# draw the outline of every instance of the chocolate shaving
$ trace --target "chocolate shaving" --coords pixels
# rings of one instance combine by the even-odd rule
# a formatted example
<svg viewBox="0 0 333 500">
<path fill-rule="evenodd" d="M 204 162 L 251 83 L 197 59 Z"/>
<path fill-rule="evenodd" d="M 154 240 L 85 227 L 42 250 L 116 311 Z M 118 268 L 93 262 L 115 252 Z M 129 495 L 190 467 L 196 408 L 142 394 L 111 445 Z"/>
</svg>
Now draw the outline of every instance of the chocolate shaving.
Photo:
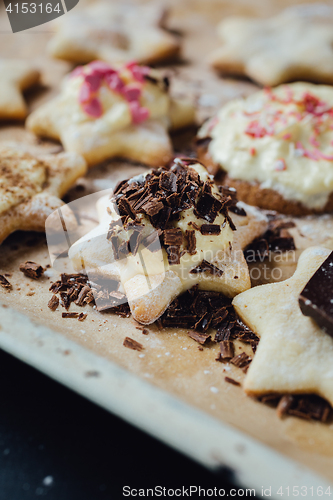
<svg viewBox="0 0 333 500">
<path fill-rule="evenodd" d="M 237 381 L 227 376 L 226 375 L 225 380 L 226 382 L 232 384 L 236 386 L 240 386 L 241 384 Z"/>
<path fill-rule="evenodd" d="M 244 368 L 250 364 L 252 360 L 245 352 L 242 352 L 242 353 L 234 357 L 230 360 L 230 363 L 234 364 L 235 366 L 240 368 Z"/>
<path fill-rule="evenodd" d="M 8 289 L 12 288 L 12 286 L 10 282 L 4 277 L 6 276 L 0 275 L 0 285 L 4 288 Z"/>
<path fill-rule="evenodd" d="M 215 359 L 218 361 L 231 360 L 229 359 L 234 358 L 234 347 L 233 342 L 232 342 L 228 340 L 225 340 L 220 342 L 220 352 L 217 358 Z"/>
<path fill-rule="evenodd" d="M 173 229 L 168 229 L 164 230 L 163 234 L 164 244 L 167 245 L 177 246 L 181 246 L 183 242 L 183 234 L 181 229 L 179 228 L 171 228 Z"/>
<path fill-rule="evenodd" d="M 79 317 L 79 313 L 75 312 L 63 312 L 62 314 L 62 318 L 77 318 Z"/>
<path fill-rule="evenodd" d="M 203 260 L 199 265 L 189 271 L 190 274 L 196 274 L 198 273 L 207 272 L 212 275 L 220 277 L 223 275 L 223 270 L 222 270 L 218 268 L 214 265 L 205 260 Z"/>
<path fill-rule="evenodd" d="M 200 229 L 202 235 L 218 235 L 221 233 L 221 229 L 220 225 L 216 224 L 203 224 Z"/>
<path fill-rule="evenodd" d="M 124 339 L 123 346 L 133 350 L 142 351 L 143 349 L 143 345 L 140 343 L 129 337 L 127 337 Z"/>
<path fill-rule="evenodd" d="M 308 420 L 316 420 L 325 423 L 328 419 L 331 413 L 331 406 L 326 400 L 316 395 L 294 395 L 288 394 L 283 396 L 275 394 L 265 395 L 258 398 L 261 402 L 275 405 L 277 413 L 280 418 L 289 415 Z"/>
<path fill-rule="evenodd" d="M 195 332 L 196 331 L 189 331 L 188 334 L 189 337 L 196 341 L 201 345 L 209 343 L 210 339 L 211 341 L 211 336 L 207 334 Z"/>
<path fill-rule="evenodd" d="M 170 246 L 166 247 L 167 257 L 168 255 L 168 261 L 170 265 L 176 265 L 180 264 L 180 250 L 178 246 Z"/>
<path fill-rule="evenodd" d="M 87 304 L 95 305 L 94 293 L 98 304 L 97 311 L 108 311 L 113 312 L 122 317 L 130 317 L 130 312 L 129 305 L 125 300 L 126 298 L 124 294 L 118 291 L 119 286 L 119 282 L 112 280 L 101 281 L 100 284 L 89 281 L 87 276 L 83 274 L 62 274 L 61 279 L 51 284 L 50 289 L 54 294 L 60 293 L 62 304 L 67 310 L 72 302 L 79 306 L 84 306 Z M 78 319 L 82 321 L 88 316 L 84 313 L 80 313 Z M 49 302 L 55 305 L 57 298 L 55 294 Z"/>
<path fill-rule="evenodd" d="M 22 272 L 28 277 L 32 278 L 33 279 L 38 279 L 42 276 L 44 272 L 44 268 L 40 265 L 34 262 L 30 261 L 26 261 L 26 262 L 20 264 L 19 269 Z"/>
<path fill-rule="evenodd" d="M 51 298 L 48 303 L 48 307 L 53 311 L 55 311 L 57 308 L 59 304 L 59 298 L 54 294 Z"/>
<path fill-rule="evenodd" d="M 249 262 L 253 262 L 262 261 L 269 256 L 269 252 L 280 252 L 291 251 L 296 249 L 293 237 L 292 238 L 291 234 L 286 230 L 295 226 L 295 222 L 278 218 L 281 216 L 274 216 L 269 222 L 268 228 L 264 235 L 259 238 L 256 238 L 244 251 L 244 255 L 248 263 Z"/>
<path fill-rule="evenodd" d="M 196 240 L 195 231 L 193 230 L 186 230 L 185 233 L 186 248 L 188 253 L 193 256 L 196 252 Z"/>
</svg>

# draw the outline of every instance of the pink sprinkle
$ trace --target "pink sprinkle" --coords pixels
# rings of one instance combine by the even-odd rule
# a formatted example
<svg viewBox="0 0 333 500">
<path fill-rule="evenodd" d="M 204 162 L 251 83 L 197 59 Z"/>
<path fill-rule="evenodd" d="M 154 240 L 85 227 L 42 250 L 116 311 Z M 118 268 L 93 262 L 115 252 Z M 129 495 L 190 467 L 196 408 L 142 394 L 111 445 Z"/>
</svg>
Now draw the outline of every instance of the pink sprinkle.
<svg viewBox="0 0 333 500">
<path fill-rule="evenodd" d="M 81 86 L 79 92 L 79 101 L 81 104 L 86 102 L 89 101 L 92 95 L 91 86 L 90 88 L 89 84 L 84 81 Z"/>
<path fill-rule="evenodd" d="M 283 135 L 283 137 L 281 137 L 285 140 L 287 140 L 291 139 L 292 136 L 291 133 L 286 133 L 288 134 Z"/>
<path fill-rule="evenodd" d="M 246 134 L 251 136 L 255 138 L 261 138 L 267 135 L 268 135 L 268 133 L 266 129 L 260 125 L 258 121 L 254 120 L 255 121 L 250 122 L 245 131 Z"/>
<path fill-rule="evenodd" d="M 329 161 L 333 161 L 333 155 L 326 155 L 322 153 L 319 154 L 321 154 L 321 158 L 326 160 Z"/>
<path fill-rule="evenodd" d="M 277 171 L 283 171 L 287 169 L 287 167 L 284 159 L 278 159 L 274 164 L 274 170 Z"/>
<path fill-rule="evenodd" d="M 318 141 L 317 140 L 313 134 L 309 139 L 310 144 L 311 144 L 315 147 L 319 147 L 320 145 Z"/>
<path fill-rule="evenodd" d="M 117 73 L 112 73 L 114 74 L 107 74 L 105 78 L 108 85 L 112 91 L 118 92 L 122 92 L 124 87 L 124 83 L 123 82 L 120 78 Z"/>
<path fill-rule="evenodd" d="M 140 103 L 137 101 L 133 101 L 129 102 L 129 104 L 130 109 L 133 123 L 138 124 L 148 119 L 149 117 L 149 111 L 148 109 L 144 107 L 140 107 Z"/>
<path fill-rule="evenodd" d="M 130 101 L 134 101 L 138 100 L 141 94 L 141 89 L 135 84 L 129 84 L 125 86 L 122 92 L 122 93 L 126 100 Z"/>
<path fill-rule="evenodd" d="M 254 148 L 250 148 L 250 154 L 251 156 L 255 156 L 256 154 L 256 149 Z"/>
<path fill-rule="evenodd" d="M 70 78 L 71 78 L 79 76 L 83 73 L 83 66 L 78 66 L 69 74 Z"/>
<path fill-rule="evenodd" d="M 101 116 L 103 112 L 102 107 L 100 102 L 97 98 L 93 98 L 92 100 L 87 103 L 83 103 L 83 110 L 89 115 L 95 118 L 99 118 Z"/>
<path fill-rule="evenodd" d="M 100 87 L 101 86 L 102 78 L 100 74 L 96 73 L 92 73 L 85 76 L 85 81 L 89 86 L 92 92 L 96 92 Z"/>
<path fill-rule="evenodd" d="M 141 83 L 145 82 L 144 81 L 144 76 L 150 73 L 150 68 L 146 66 L 140 66 L 134 61 L 133 61 L 126 64 L 125 67 L 130 70 L 134 79 Z"/>
</svg>

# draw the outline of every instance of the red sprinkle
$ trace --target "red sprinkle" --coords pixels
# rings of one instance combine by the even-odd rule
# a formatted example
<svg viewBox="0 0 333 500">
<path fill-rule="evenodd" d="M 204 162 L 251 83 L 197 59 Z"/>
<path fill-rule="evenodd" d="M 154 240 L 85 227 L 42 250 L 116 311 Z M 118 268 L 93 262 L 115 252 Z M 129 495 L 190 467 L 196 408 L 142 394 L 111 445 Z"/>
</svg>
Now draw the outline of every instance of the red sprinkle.
<svg viewBox="0 0 333 500">
<path fill-rule="evenodd" d="M 89 115 L 93 117 L 98 118 L 103 114 L 103 111 L 102 106 L 100 102 L 97 98 L 94 98 L 88 102 L 83 104 L 83 110 Z"/>
<path fill-rule="evenodd" d="M 260 125 L 258 121 L 254 120 L 250 122 L 245 131 L 246 134 L 251 136 L 255 138 L 261 138 L 267 135 L 269 135 L 266 129 Z"/>
<path fill-rule="evenodd" d="M 98 72 L 94 72 L 85 76 L 85 83 L 89 85 L 92 92 L 96 92 L 100 88 L 102 81 L 102 77 Z"/>
<path fill-rule="evenodd" d="M 144 121 L 149 118 L 149 111 L 146 107 L 141 107 L 139 102 L 137 101 L 131 101 L 129 104 L 130 109 L 132 117 L 133 123 L 138 124 Z"/>
<path fill-rule="evenodd" d="M 254 148 L 250 148 L 250 154 L 251 156 L 255 156 L 256 154 L 256 149 Z"/>
<path fill-rule="evenodd" d="M 122 92 L 123 96 L 129 101 L 137 101 L 139 98 L 141 94 L 141 89 L 135 84 L 129 84 L 125 86 Z"/>
<path fill-rule="evenodd" d="M 92 96 L 91 87 L 85 82 L 84 81 L 80 88 L 79 93 L 79 101 L 81 104 L 84 103 L 88 102 L 91 98 Z"/>
</svg>

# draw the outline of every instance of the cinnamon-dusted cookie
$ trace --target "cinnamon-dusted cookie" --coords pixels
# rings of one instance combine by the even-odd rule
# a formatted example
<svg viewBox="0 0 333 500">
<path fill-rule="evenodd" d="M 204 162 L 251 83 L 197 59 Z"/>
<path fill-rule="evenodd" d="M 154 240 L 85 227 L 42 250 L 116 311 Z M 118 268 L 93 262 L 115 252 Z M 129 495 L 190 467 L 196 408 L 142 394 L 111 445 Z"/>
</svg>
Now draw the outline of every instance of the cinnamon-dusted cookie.
<svg viewBox="0 0 333 500">
<path fill-rule="evenodd" d="M 322 330 L 315 321 L 303 314 L 299 305 L 299 296 L 308 282 L 331 253 L 330 250 L 320 247 L 310 247 L 301 254 L 296 271 L 292 277 L 285 281 L 256 287 L 241 294 L 234 298 L 233 304 L 240 317 L 260 339 L 256 353 L 245 378 L 244 388 L 247 393 L 252 395 L 279 394 L 315 394 L 321 396 L 333 406 L 333 373 L 331 368 L 333 356 L 333 338 Z"/>
<path fill-rule="evenodd" d="M 110 63 L 136 60 L 140 63 L 149 64 L 172 58 L 178 54 L 180 46 L 178 39 L 165 29 L 167 18 L 167 11 L 160 6 L 153 3 L 142 5 L 119 2 L 98 2 L 83 9 L 79 9 L 56 21 L 55 25 L 58 29 L 57 33 L 48 45 L 49 53 L 55 57 L 76 63 L 88 63 L 96 59 L 100 59 Z"/>
<path fill-rule="evenodd" d="M 218 27 L 218 33 L 223 43 L 222 47 L 211 54 L 209 60 L 215 68 L 224 72 L 248 76 L 262 85 L 273 86 L 293 80 L 308 80 L 323 83 L 333 83 L 333 6 L 328 4 L 321 4 L 317 3 L 290 7 L 278 15 L 269 19 L 255 19 L 239 17 L 225 18 Z"/>
<path fill-rule="evenodd" d="M 199 133 L 199 157 L 214 169 L 221 167 L 226 174 L 225 183 L 236 188 L 239 198 L 247 203 L 286 214 L 301 215 L 333 211 L 333 88 L 329 86 L 320 86 L 304 83 L 296 83 L 260 91 L 246 98 L 232 101 L 222 108 L 216 116 L 204 124 Z"/>
<path fill-rule="evenodd" d="M 245 208 L 236 204 L 228 190 L 220 192 L 204 167 L 195 161 L 177 159 L 170 170 L 159 169 L 123 182 L 115 191 L 113 198 L 100 206 L 100 225 L 70 248 L 69 255 L 76 271 L 86 270 L 90 274 L 120 280 L 135 319 L 144 324 L 150 324 L 160 317 L 175 297 L 197 284 L 200 289 L 221 292 L 230 298 L 250 287 L 250 279 L 242 248 L 267 228 L 267 220 L 251 207 Z"/>
<path fill-rule="evenodd" d="M 29 62 L 21 60 L 0 59 L 0 120 L 24 120 L 28 112 L 22 93 L 26 90 L 39 82 L 40 74 Z"/>
<path fill-rule="evenodd" d="M 155 166 L 167 164 L 172 156 L 172 148 L 168 133 L 168 129 L 178 129 L 194 123 L 194 107 L 185 99 L 174 99 L 169 92 L 169 81 L 158 71 L 132 63 L 119 66 L 112 66 L 100 61 L 96 61 L 84 67 L 78 67 L 64 81 L 61 94 L 32 113 L 27 120 L 27 125 L 30 130 L 39 135 L 61 140 L 66 150 L 82 154 L 90 166 L 112 157 L 118 156 Z"/>
<path fill-rule="evenodd" d="M 8 235 L 17 230 L 44 231 L 46 218 L 58 208 L 62 207 L 64 219 L 68 228 L 73 230 L 76 226 L 76 220 L 74 215 L 64 204 L 60 199 L 75 182 L 78 178 L 86 173 L 86 164 L 83 158 L 74 153 L 62 153 L 54 155 L 33 156 L 22 149 L 21 145 L 0 143 L 0 245 Z"/>
</svg>

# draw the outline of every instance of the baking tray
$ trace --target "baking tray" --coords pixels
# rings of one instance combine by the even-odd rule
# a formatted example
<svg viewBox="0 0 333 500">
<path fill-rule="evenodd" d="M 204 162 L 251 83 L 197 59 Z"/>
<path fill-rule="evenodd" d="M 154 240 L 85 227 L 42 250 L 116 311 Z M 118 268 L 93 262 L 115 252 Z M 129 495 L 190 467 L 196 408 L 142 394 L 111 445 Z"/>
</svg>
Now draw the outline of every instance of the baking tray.
<svg viewBox="0 0 333 500">
<path fill-rule="evenodd" d="M 52 312 L 47 308 L 50 281 L 58 279 L 58 271 L 51 268 L 41 280 L 33 281 L 19 273 L 19 264 L 26 260 L 33 260 L 45 266 L 50 262 L 44 235 L 18 232 L 8 238 L 0 248 L 0 273 L 9 273 L 12 291 L 0 290 L 0 347 L 86 397 L 212 469 L 226 467 L 233 471 L 235 482 L 248 488 L 255 488 L 259 497 L 263 488 L 272 488 L 272 497 L 280 498 L 277 492 L 280 487 L 306 486 L 308 490 L 302 498 L 316 498 L 316 487 L 327 488 L 333 481 L 333 436 L 331 423 L 325 425 L 292 418 L 278 419 L 274 410 L 244 395 L 241 389 L 224 382 L 226 374 L 240 381 L 243 375 L 232 366 L 229 370 L 216 361 L 217 345 L 199 351 L 195 342 L 188 337 L 185 330 L 159 331 L 153 326 L 149 327 L 149 335 L 142 335 L 132 318 L 121 318 L 111 313 L 99 313 L 86 305 L 88 316 L 84 322 L 62 319 L 61 312 Z M 213 28 L 224 15 L 237 14 L 269 16 L 290 3 L 284 2 L 243 2 L 182 0 L 168 2 L 172 10 L 171 26 L 183 39 L 182 61 L 165 69 L 174 76 L 173 92 L 190 96 L 197 101 L 199 121 L 210 116 L 218 106 L 232 98 L 253 92 L 257 87 L 249 81 L 218 77 L 205 63 L 206 54 L 219 44 Z M 4 9 L 0 13 L 0 55 L 4 57 L 19 57 L 33 60 L 43 72 L 44 87 L 27 95 L 29 106 L 33 109 L 57 93 L 61 77 L 72 68 L 69 64 L 47 58 L 44 48 L 54 29 L 52 23 L 24 32 L 12 34 Z M 117 160 L 95 167 L 67 196 L 68 202 L 89 193 L 113 187 L 118 180 L 143 172 L 145 167 Z M 56 152 L 60 148 L 56 143 L 38 141 L 20 125 L 7 123 L 0 127 L 0 140 L 20 140 L 35 150 Z M 186 153 L 193 133 L 187 132 L 173 138 L 178 152 Z M 126 335 L 144 344 L 142 353 L 124 348 L 122 344 Z M 320 237 L 328 240 L 333 223 L 330 216 L 321 219 Z M 292 272 L 294 263 L 284 262 L 285 277 Z M 304 246 L 312 244 L 309 236 Z"/>
</svg>

